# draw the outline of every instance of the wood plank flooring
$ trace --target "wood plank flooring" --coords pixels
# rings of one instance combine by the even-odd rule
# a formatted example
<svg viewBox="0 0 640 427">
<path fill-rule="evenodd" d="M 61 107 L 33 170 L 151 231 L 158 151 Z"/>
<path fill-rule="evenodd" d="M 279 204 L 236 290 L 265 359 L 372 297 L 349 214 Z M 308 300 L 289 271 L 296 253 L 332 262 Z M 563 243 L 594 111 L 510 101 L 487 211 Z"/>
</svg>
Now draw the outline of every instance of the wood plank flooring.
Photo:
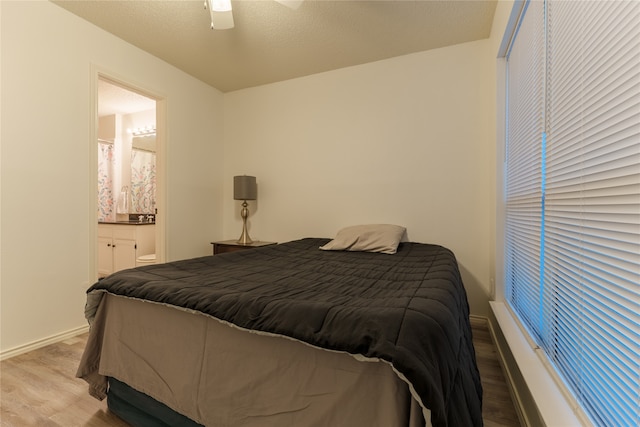
<svg viewBox="0 0 640 427">
<path fill-rule="evenodd" d="M 483 418 L 485 427 L 520 427 L 521 425 L 514 406 L 497 354 L 496 348 L 493 342 L 485 319 L 472 318 L 471 322 L 473 334 L 473 340 L 476 353 L 476 359 L 483 387 Z"/>
<path fill-rule="evenodd" d="M 5 427 L 127 427 L 129 425 L 107 410 L 106 401 L 101 402 L 89 396 L 87 392 L 87 383 L 74 377 L 87 337 L 87 333 L 79 336 L 0 362 L 0 426 Z M 476 353 L 484 390 L 483 418 L 486 427 L 519 427 L 520 425 L 504 379 L 485 320 L 473 319 L 472 324 Z"/>
</svg>

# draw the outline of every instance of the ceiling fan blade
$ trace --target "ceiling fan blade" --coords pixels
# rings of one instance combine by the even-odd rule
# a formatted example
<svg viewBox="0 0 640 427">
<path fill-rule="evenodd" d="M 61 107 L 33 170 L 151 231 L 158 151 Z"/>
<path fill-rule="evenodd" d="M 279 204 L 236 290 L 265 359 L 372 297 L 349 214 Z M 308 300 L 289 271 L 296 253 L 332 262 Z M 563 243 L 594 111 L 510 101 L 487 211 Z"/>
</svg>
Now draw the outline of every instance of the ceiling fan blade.
<svg viewBox="0 0 640 427">
<path fill-rule="evenodd" d="M 212 16 L 212 22 L 211 24 L 213 29 L 221 30 L 234 28 L 234 23 L 232 11 L 222 11 L 221 12 L 215 11 L 211 14 Z"/>
<path fill-rule="evenodd" d="M 211 20 L 211 28 L 220 30 L 233 28 L 234 24 L 231 4 L 230 0 L 205 0 L 205 8 L 209 9 Z"/>
<path fill-rule="evenodd" d="M 304 0 L 274 0 L 277 2 L 289 8 L 294 10 L 298 8 Z"/>
<path fill-rule="evenodd" d="M 234 28 L 234 23 L 232 11 L 231 0 L 205 0 L 204 4 L 205 8 L 209 10 L 211 17 L 211 28 L 221 30 Z M 293 10 L 297 9 L 304 0 L 274 0 L 277 2 Z"/>
</svg>

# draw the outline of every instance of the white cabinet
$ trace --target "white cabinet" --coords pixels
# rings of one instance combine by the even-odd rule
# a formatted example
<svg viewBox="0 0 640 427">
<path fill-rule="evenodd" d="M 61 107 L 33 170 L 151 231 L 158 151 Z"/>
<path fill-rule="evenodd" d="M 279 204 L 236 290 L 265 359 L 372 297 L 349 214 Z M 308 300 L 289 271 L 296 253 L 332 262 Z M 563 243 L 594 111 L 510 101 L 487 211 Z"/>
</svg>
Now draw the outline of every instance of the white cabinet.
<svg viewBox="0 0 640 427">
<path fill-rule="evenodd" d="M 106 237 L 100 235 L 101 231 L 105 235 L 105 231 L 102 225 L 99 225 L 98 250 L 98 277 L 104 277 L 112 272 L 113 272 L 113 249 L 112 247 L 113 241 L 112 237 Z"/>
<path fill-rule="evenodd" d="M 104 277 L 114 272 L 135 267 L 137 257 L 144 255 L 155 253 L 155 224 L 137 225 L 103 224 L 98 224 L 98 273 L 99 277 Z"/>
<path fill-rule="evenodd" d="M 136 241 L 128 239 L 113 239 L 113 272 L 136 267 Z"/>
</svg>

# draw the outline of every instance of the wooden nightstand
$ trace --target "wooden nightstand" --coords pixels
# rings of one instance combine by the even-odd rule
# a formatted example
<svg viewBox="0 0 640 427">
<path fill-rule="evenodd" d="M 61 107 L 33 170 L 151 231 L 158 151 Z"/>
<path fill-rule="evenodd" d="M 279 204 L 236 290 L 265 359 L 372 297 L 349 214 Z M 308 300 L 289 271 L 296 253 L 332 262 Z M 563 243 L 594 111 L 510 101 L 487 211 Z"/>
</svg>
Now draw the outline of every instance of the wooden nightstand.
<svg viewBox="0 0 640 427">
<path fill-rule="evenodd" d="M 237 240 L 229 240 L 225 241 L 210 242 L 213 246 L 213 255 L 242 250 L 251 249 L 259 247 L 273 245 L 278 244 L 275 242 L 255 241 L 250 244 L 245 245 L 237 243 Z"/>
</svg>

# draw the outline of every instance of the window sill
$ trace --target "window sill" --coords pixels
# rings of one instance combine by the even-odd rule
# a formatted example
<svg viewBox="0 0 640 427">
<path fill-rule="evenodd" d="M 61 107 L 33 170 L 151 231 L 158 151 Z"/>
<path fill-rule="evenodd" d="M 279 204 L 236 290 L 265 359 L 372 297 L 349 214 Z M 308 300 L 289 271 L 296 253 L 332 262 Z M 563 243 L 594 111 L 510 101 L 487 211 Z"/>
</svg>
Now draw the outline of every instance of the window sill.
<svg viewBox="0 0 640 427">
<path fill-rule="evenodd" d="M 527 425 L 532 425 L 532 418 L 540 418 L 546 427 L 586 426 L 590 424 L 582 421 L 578 414 L 579 409 L 569 402 L 561 389 L 545 366 L 544 356 L 538 353 L 543 350 L 533 348 L 504 303 L 492 301 L 490 305 L 494 316 L 508 348 L 500 344 L 500 340 L 494 336 L 503 364 L 508 373 L 508 377 Z M 525 384 L 518 384 L 514 377 L 521 377 Z M 527 407 L 533 407 L 537 413 L 532 416 L 531 409 L 527 412 Z M 534 402 L 522 402 L 527 398 L 524 396 L 530 396 Z M 515 360 L 515 366 L 508 361 Z M 510 357 L 505 357 L 506 352 L 510 353 Z M 516 369 L 519 375 L 513 374 Z M 521 390 L 523 386 L 529 390 Z"/>
</svg>

